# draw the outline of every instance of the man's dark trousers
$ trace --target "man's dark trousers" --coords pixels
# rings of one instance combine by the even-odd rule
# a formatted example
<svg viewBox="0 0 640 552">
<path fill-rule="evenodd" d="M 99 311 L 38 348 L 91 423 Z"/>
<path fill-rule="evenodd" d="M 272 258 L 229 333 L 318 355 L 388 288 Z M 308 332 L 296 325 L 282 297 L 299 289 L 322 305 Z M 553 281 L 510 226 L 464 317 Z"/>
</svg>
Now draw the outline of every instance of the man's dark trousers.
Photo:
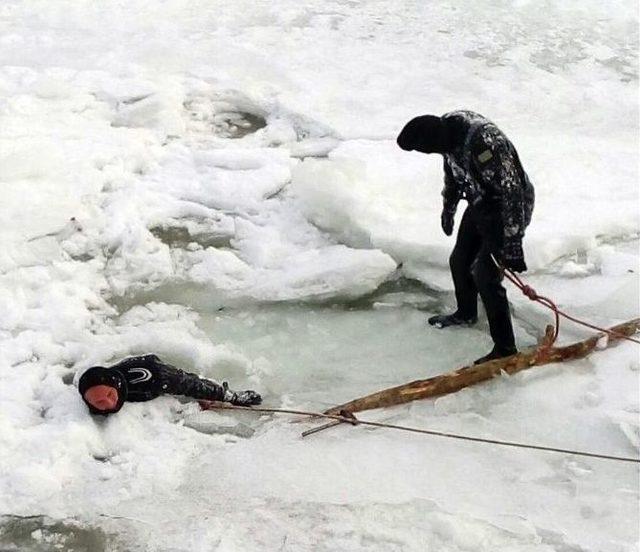
<svg viewBox="0 0 640 552">
<path fill-rule="evenodd" d="M 450 264 L 458 307 L 457 315 L 466 321 L 477 318 L 477 297 L 479 293 L 486 311 L 492 338 L 497 348 L 503 351 L 511 351 L 515 349 L 515 341 L 508 302 L 505 288 L 501 285 L 502 276 L 491 257 L 491 252 L 499 249 L 497 232 L 493 230 L 502 227 L 499 223 L 484 215 L 472 206 L 468 206 L 461 220 L 455 247 L 450 257 Z"/>
</svg>

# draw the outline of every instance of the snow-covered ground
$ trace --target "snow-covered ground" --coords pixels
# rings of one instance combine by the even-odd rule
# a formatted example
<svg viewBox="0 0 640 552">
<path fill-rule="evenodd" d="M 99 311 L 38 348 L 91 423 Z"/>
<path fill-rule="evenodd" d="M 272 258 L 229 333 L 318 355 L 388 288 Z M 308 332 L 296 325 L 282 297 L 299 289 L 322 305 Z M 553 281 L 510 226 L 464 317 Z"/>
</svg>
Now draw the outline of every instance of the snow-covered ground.
<svg viewBox="0 0 640 552">
<path fill-rule="evenodd" d="M 374 550 L 625 552 L 639 549 L 639 476 L 638 465 L 454 441 L 383 430 L 337 428 L 302 440 L 299 433 L 311 425 L 280 417 L 203 413 L 193 404 L 168 397 L 126 407 L 107 421 L 90 418 L 73 384 L 78 370 L 149 350 L 182 368 L 263 392 L 267 405 L 319 410 L 381 388 L 448 371 L 490 350 L 486 321 L 473 328 L 440 333 L 425 327 L 426 316 L 454 304 L 446 261 L 453 242 L 439 231 L 441 159 L 397 150 L 394 136 L 411 116 L 468 107 L 491 117 L 513 140 L 537 190 L 536 212 L 525 242 L 530 282 L 573 312 L 607 326 L 639 315 L 638 6 L 632 0 L 531 1 L 181 0 L 118 2 L 4 0 L 0 5 L 0 542 L 2 550 L 321 551 Z M 537 369 L 435 400 L 362 415 L 371 419 L 528 443 L 637 457 L 640 449 L 640 361 L 637 346 L 627 343 L 579 362 Z M 538 339 L 549 316 L 511 291 L 520 346 Z M 587 334 L 566 324 L 561 339 L 567 343 Z"/>
</svg>

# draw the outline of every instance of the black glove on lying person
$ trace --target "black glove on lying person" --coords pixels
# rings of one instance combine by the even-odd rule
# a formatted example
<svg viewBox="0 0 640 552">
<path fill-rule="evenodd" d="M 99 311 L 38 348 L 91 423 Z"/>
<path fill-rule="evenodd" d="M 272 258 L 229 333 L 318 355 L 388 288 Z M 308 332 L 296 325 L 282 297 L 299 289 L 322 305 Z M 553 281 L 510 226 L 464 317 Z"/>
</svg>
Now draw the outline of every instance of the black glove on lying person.
<svg viewBox="0 0 640 552">
<path fill-rule="evenodd" d="M 235 392 L 229 390 L 227 382 L 223 382 L 222 386 L 224 390 L 224 396 L 223 401 L 228 402 L 236 406 L 252 406 L 261 404 L 262 400 L 261 395 L 254 391 L 250 390 Z"/>
</svg>

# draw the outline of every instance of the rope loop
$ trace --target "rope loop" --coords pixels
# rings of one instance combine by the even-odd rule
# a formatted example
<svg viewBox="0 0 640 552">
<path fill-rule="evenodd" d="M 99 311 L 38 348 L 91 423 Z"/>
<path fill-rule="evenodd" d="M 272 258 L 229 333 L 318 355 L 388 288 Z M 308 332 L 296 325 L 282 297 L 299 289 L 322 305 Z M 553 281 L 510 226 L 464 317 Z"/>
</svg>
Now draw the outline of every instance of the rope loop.
<svg viewBox="0 0 640 552">
<path fill-rule="evenodd" d="M 555 329 L 553 339 L 545 348 L 551 347 L 558 337 L 560 328 L 560 316 L 575 323 L 583 326 L 603 333 L 609 336 L 640 344 L 640 340 L 626 335 L 616 333 L 606 329 L 576 318 L 561 310 L 557 306 L 552 300 L 546 297 L 538 295 L 534 288 L 525 283 L 516 273 L 501 265 L 492 253 L 491 258 L 504 277 L 519 289 L 526 296 L 531 300 L 537 302 L 553 311 L 555 320 Z"/>
<path fill-rule="evenodd" d="M 528 285 L 524 285 L 521 289 L 522 293 L 530 299 L 530 300 L 535 301 L 539 299 L 539 296 L 534 288 Z"/>
</svg>

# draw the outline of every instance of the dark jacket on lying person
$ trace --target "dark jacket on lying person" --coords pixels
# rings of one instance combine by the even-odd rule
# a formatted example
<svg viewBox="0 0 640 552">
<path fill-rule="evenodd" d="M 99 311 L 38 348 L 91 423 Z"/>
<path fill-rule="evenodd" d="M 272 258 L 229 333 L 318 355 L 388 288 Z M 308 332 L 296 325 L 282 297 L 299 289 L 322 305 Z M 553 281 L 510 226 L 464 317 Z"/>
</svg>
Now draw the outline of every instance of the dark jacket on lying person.
<svg viewBox="0 0 640 552">
<path fill-rule="evenodd" d="M 261 404 L 261 395 L 251 390 L 236 393 L 229 390 L 226 382 L 221 385 L 192 373 L 186 372 L 163 362 L 158 356 L 152 354 L 141 356 L 129 357 L 108 368 L 97 366 L 90 368 L 82 374 L 77 388 L 92 414 L 108 415 L 119 411 L 124 402 L 139 402 L 148 401 L 165 394 L 180 395 L 199 400 L 222 401 L 243 406 Z"/>
</svg>

